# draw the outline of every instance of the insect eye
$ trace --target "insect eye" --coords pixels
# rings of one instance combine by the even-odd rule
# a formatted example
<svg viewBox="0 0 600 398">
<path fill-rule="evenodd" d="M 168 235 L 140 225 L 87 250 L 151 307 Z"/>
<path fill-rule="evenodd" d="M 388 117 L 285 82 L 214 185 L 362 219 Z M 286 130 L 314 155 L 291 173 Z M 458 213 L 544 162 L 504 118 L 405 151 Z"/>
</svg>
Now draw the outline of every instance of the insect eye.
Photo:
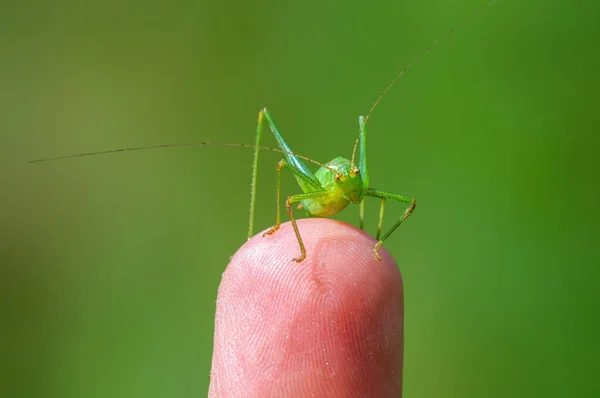
<svg viewBox="0 0 600 398">
<path fill-rule="evenodd" d="M 358 175 L 360 174 L 360 170 L 358 168 L 354 168 L 356 169 L 353 169 L 353 173 L 354 175 Z"/>
<path fill-rule="evenodd" d="M 343 179 L 343 175 L 340 173 L 336 173 L 334 177 L 334 180 L 337 182 L 341 181 Z"/>
</svg>

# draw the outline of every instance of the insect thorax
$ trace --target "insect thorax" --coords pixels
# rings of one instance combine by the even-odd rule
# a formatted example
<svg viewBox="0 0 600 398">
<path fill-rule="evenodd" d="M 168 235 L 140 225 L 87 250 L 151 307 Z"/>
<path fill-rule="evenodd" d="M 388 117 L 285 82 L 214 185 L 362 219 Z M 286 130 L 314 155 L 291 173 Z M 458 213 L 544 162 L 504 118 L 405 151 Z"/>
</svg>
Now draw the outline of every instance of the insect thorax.
<svg viewBox="0 0 600 398">
<path fill-rule="evenodd" d="M 359 203 L 362 199 L 362 191 L 363 185 L 360 173 L 356 173 L 357 169 L 349 160 L 339 156 L 317 170 L 315 176 L 327 194 L 318 198 L 305 200 L 301 203 L 310 216 L 319 217 L 327 217 L 335 214 L 343 210 L 350 203 Z"/>
</svg>

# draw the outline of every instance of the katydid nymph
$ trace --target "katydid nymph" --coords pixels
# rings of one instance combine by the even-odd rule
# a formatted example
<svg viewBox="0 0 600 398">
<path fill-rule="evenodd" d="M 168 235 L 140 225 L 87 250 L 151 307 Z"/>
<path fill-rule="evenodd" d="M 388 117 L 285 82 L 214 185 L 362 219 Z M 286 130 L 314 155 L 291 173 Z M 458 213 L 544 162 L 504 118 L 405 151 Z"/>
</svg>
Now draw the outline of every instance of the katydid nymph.
<svg viewBox="0 0 600 398">
<path fill-rule="evenodd" d="M 359 117 L 359 134 L 355 141 L 350 159 L 338 157 L 327 163 L 322 163 L 293 152 L 281 134 L 268 110 L 264 108 L 259 111 L 255 145 L 206 142 L 183 144 L 166 144 L 83 153 L 29 161 L 32 163 L 76 157 L 140 150 L 173 147 L 200 146 L 207 145 L 255 148 L 252 176 L 250 214 L 248 238 L 252 237 L 253 233 L 257 180 L 258 158 L 260 149 L 282 153 L 284 157 L 277 165 L 276 191 L 277 195 L 275 225 L 263 233 L 263 237 L 276 233 L 281 225 L 281 196 L 280 187 L 282 169 L 287 169 L 293 174 L 302 192 L 288 196 L 284 203 L 295 233 L 300 253 L 294 260 L 299 263 L 305 259 L 307 254 L 292 208 L 293 203 L 304 209 L 308 217 L 329 217 L 343 211 L 350 203 L 359 205 L 359 227 L 364 230 L 364 200 L 368 197 L 380 199 L 380 212 L 375 244 L 372 253 L 375 259 L 380 260 L 379 248 L 390 236 L 414 211 L 417 202 L 414 198 L 384 191 L 370 187 L 366 148 L 367 123 L 380 101 L 389 90 L 421 57 L 427 53 L 443 39 L 449 36 L 462 25 L 455 25 L 447 31 L 413 59 L 410 63 L 401 70 L 379 95 L 366 115 Z M 382 236 L 384 208 L 387 200 L 397 201 L 408 205 L 400 217 L 390 229 Z M 261 145 L 262 132 L 265 124 L 270 128 L 280 148 L 272 148 Z M 302 160 L 317 164 L 320 168 L 313 174 Z M 475 9 L 465 20 L 495 1 L 491 0 Z"/>
<path fill-rule="evenodd" d="M 416 205 L 415 199 L 370 188 L 366 152 L 366 117 L 359 116 L 360 134 L 355 144 L 351 160 L 342 157 L 338 157 L 325 164 L 316 163 L 321 166 L 314 175 L 296 154 L 292 152 L 280 133 L 266 107 L 259 112 L 252 187 L 256 187 L 256 174 L 258 159 L 258 151 L 265 119 L 285 157 L 277 165 L 277 203 L 276 224 L 262 235 L 263 237 L 275 233 L 281 226 L 280 193 L 281 170 L 286 168 L 292 172 L 303 192 L 295 195 L 288 196 L 285 203 L 287 212 L 292 223 L 300 249 L 300 256 L 293 260 L 300 263 L 306 258 L 306 251 L 292 209 L 292 204 L 300 202 L 309 217 L 328 217 L 336 214 L 343 210 L 351 203 L 360 205 L 360 228 L 364 230 L 364 198 L 369 196 L 381 199 L 381 207 L 379 225 L 376 238 L 378 241 L 373 250 L 373 254 L 376 259 L 380 260 L 378 249 L 403 221 L 411 215 Z M 402 202 L 410 205 L 391 229 L 380 239 L 385 201 L 389 199 Z M 255 188 L 253 188 L 251 197 L 250 236 L 252 235 L 252 230 L 255 196 Z M 360 148 L 358 164 L 354 161 L 358 146 Z"/>
</svg>

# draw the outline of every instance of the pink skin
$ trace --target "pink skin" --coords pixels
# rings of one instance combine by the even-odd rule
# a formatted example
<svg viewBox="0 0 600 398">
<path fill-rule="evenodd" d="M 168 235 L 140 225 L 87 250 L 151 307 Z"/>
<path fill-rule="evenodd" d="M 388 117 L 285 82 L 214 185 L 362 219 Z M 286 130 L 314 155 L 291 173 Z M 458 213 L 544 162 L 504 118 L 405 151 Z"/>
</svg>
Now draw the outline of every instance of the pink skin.
<svg viewBox="0 0 600 398">
<path fill-rule="evenodd" d="M 232 258 L 223 276 L 217 300 L 214 349 L 209 397 L 400 397 L 402 388 L 403 328 L 403 291 L 401 275 L 392 257 L 384 248 L 380 248 L 381 262 L 374 260 L 372 252 L 375 241 L 371 236 L 348 224 L 328 219 L 301 219 L 298 223 L 307 252 L 307 258 L 299 264 L 291 260 L 300 254 L 292 226 L 287 222 L 272 236 L 263 237 L 259 234 L 244 244 Z"/>
</svg>

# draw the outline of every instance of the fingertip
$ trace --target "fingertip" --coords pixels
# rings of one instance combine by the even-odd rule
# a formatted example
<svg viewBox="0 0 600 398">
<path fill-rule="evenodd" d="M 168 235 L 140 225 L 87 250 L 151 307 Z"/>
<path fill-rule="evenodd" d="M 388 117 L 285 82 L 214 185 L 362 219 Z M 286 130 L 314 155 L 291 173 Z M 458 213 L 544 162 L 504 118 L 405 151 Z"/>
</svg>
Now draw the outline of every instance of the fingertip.
<svg viewBox="0 0 600 398">
<path fill-rule="evenodd" d="M 262 238 L 260 234 L 250 240 L 235 254 L 223 276 L 218 296 L 215 331 L 215 348 L 211 381 L 211 396 L 246 394 L 261 396 L 293 390 L 298 395 L 315 394 L 319 396 L 398 396 L 401 389 L 403 338 L 403 296 L 401 276 L 394 260 L 384 248 L 380 250 L 381 262 L 373 258 L 374 238 L 347 224 L 327 219 L 305 219 L 298 222 L 307 253 L 306 259 L 300 263 L 293 262 L 299 251 L 297 241 L 291 225 L 285 223 L 276 234 Z"/>
</svg>

